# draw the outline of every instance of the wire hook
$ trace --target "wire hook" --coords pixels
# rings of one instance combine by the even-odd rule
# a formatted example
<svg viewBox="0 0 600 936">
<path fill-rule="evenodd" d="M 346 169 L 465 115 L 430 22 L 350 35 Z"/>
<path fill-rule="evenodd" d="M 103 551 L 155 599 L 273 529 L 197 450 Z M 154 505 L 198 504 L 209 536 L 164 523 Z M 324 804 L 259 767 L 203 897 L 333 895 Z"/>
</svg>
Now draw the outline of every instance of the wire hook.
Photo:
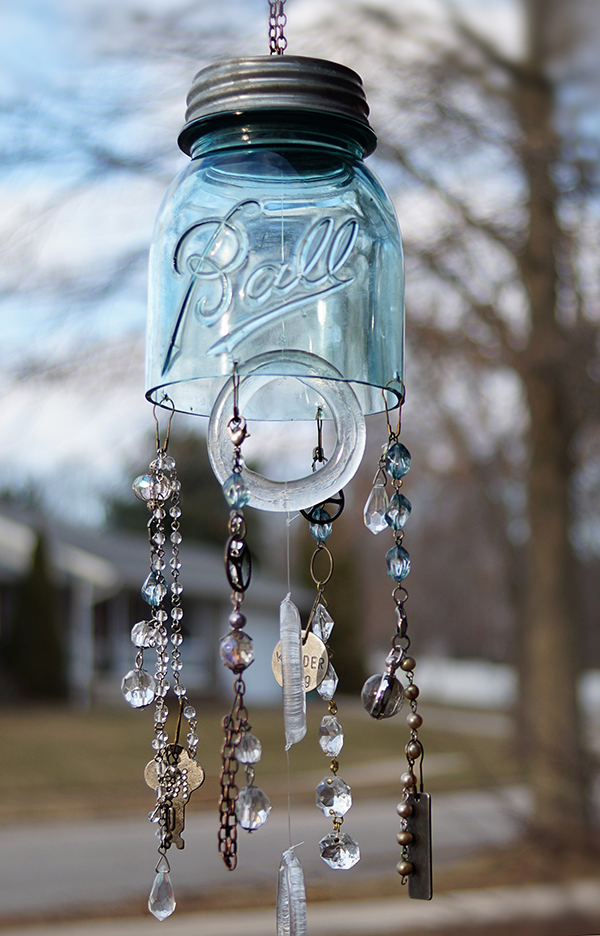
<svg viewBox="0 0 600 936">
<path fill-rule="evenodd" d="M 160 426 L 156 411 L 157 404 L 153 404 L 153 414 L 156 425 L 156 447 L 157 453 L 161 452 L 166 453 L 168 447 L 172 422 L 175 411 L 175 403 L 165 394 L 160 402 L 161 408 L 164 403 L 169 403 L 171 407 L 171 411 L 169 415 L 165 439 L 161 449 L 160 436 Z"/>
<path fill-rule="evenodd" d="M 381 390 L 384 403 L 388 433 L 389 438 L 397 439 L 400 435 L 401 429 L 401 423 L 402 409 L 406 396 L 405 385 L 400 381 L 402 388 L 402 394 L 399 400 L 398 411 L 398 426 L 396 432 L 394 432 L 391 426 L 390 417 L 386 392 L 386 388 L 392 383 L 398 383 L 398 378 L 394 378 L 387 382 L 384 388 Z"/>
</svg>

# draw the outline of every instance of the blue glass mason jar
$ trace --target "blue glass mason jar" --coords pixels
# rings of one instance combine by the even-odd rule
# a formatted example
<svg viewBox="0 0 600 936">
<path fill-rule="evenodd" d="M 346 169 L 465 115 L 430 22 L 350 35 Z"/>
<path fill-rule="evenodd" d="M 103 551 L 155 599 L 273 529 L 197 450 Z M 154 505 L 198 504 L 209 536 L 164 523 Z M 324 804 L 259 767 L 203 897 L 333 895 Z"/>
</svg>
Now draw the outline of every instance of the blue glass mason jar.
<svg viewBox="0 0 600 936">
<path fill-rule="evenodd" d="M 384 409 L 383 389 L 392 407 L 402 391 L 404 335 L 403 254 L 395 211 L 381 184 L 363 161 L 376 147 L 376 138 L 368 122 L 368 107 L 359 75 L 344 66 L 328 61 L 287 55 L 221 60 L 198 73 L 189 94 L 185 125 L 178 144 L 192 159 L 171 185 L 158 214 L 151 251 L 147 370 L 147 399 L 160 404 L 167 394 L 178 411 L 212 416 L 208 451 L 220 480 L 229 475 L 230 445 L 221 423 L 231 417 L 232 373 L 240 374 L 241 411 L 247 420 L 314 420 L 317 410 L 335 421 L 338 443 L 333 459 L 338 468 L 348 455 L 348 465 L 336 474 L 331 464 L 316 472 L 324 489 L 339 490 L 357 468 L 365 445 L 364 416 Z M 269 509 L 288 509 L 317 502 L 314 491 L 278 499 L 270 486 L 264 498 L 254 490 L 249 503 Z"/>
</svg>

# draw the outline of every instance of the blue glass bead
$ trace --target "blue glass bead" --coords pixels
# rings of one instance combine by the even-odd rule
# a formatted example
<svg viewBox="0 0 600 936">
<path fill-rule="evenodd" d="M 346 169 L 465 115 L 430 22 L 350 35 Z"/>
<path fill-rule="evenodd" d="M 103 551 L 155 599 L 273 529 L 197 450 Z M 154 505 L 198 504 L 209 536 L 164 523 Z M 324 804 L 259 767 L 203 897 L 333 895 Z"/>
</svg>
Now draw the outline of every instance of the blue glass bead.
<svg viewBox="0 0 600 936">
<path fill-rule="evenodd" d="M 154 607 L 159 605 L 167 593 L 167 588 L 163 577 L 151 571 L 141 589 L 142 598 L 150 605 Z"/>
<path fill-rule="evenodd" d="M 239 473 L 235 472 L 224 482 L 222 487 L 223 493 L 228 504 L 232 509 L 242 509 L 248 502 L 250 494 L 243 479 Z"/>
<path fill-rule="evenodd" d="M 396 545 L 386 552 L 387 573 L 395 582 L 402 582 L 410 572 L 410 558 L 408 552 L 401 545 Z"/>
<path fill-rule="evenodd" d="M 399 479 L 406 475 L 410 467 L 411 459 L 411 455 L 407 448 L 400 442 L 396 442 L 389 448 L 385 457 L 386 470 L 393 479 Z"/>
<path fill-rule="evenodd" d="M 411 502 L 402 494 L 396 491 L 390 500 L 388 509 L 384 515 L 387 523 L 393 530 L 397 531 L 402 529 L 411 513 L 412 507 Z"/>
<path fill-rule="evenodd" d="M 318 542 L 323 542 L 328 539 L 332 531 L 332 523 L 311 523 L 309 527 L 311 536 Z M 318 508 L 314 513 L 315 519 L 322 521 L 330 518 L 330 514 L 323 508 Z"/>
</svg>

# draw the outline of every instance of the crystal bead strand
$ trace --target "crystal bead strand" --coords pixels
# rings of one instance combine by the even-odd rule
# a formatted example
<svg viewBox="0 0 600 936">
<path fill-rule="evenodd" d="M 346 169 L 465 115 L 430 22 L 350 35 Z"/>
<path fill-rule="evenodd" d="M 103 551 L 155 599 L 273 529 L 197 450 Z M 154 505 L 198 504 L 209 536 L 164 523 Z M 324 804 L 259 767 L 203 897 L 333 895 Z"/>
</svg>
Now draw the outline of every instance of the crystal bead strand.
<svg viewBox="0 0 600 936">
<path fill-rule="evenodd" d="M 391 430 L 388 414 L 388 439 L 379 462 L 372 489 L 364 510 L 365 524 L 375 535 L 387 527 L 393 531 L 395 544 L 386 554 L 387 573 L 396 584 L 392 594 L 395 604 L 395 632 L 391 641 L 391 649 L 386 659 L 386 671 L 369 678 L 363 686 L 361 697 L 365 709 L 375 719 L 389 718 L 399 712 L 406 698 L 410 706 L 407 722 L 412 733 L 405 749 L 408 769 L 401 775 L 402 799 L 396 808 L 402 824 L 397 840 L 402 852 L 397 868 L 404 885 L 408 879 L 410 897 L 418 899 L 432 899 L 431 858 L 430 796 L 423 792 L 423 747 L 417 733 L 424 721 L 417 710 L 418 687 L 414 683 L 415 659 L 408 654 L 410 640 L 407 634 L 408 622 L 405 605 L 409 595 L 402 583 L 410 571 L 410 557 L 403 545 L 404 527 L 412 509 L 409 501 L 400 491 L 411 462 L 410 452 L 398 439 L 400 428 L 400 415 L 397 433 Z M 389 475 L 394 490 L 389 502 L 385 491 Z M 395 675 L 400 668 L 408 683 L 404 688 Z M 420 760 L 420 785 L 415 775 L 415 763 Z"/>
<path fill-rule="evenodd" d="M 225 551 L 225 571 L 232 590 L 231 598 L 233 610 L 229 618 L 230 630 L 220 641 L 220 652 L 223 663 L 235 674 L 233 705 L 231 711 L 223 720 L 225 735 L 222 751 L 221 792 L 219 807 L 220 822 L 218 837 L 219 851 L 227 868 L 232 871 L 237 865 L 237 825 L 250 832 L 265 824 L 271 809 L 269 798 L 263 791 L 254 786 L 255 764 L 260 761 L 262 753 L 260 741 L 252 734 L 244 701 L 245 684 L 241 675 L 254 660 L 253 642 L 244 629 L 247 619 L 240 609 L 251 578 L 251 556 L 245 539 L 247 530 L 242 508 L 248 503 L 249 494 L 242 476 L 243 460 L 240 447 L 247 436 L 246 422 L 239 414 L 237 407 L 237 391 L 239 380 L 234 373 L 234 414 L 228 425 L 233 445 L 233 459 L 232 474 L 223 485 L 223 493 L 231 510 L 228 528 L 230 535 Z M 245 766 L 246 785 L 238 791 L 236 776 L 239 763 Z"/>
</svg>

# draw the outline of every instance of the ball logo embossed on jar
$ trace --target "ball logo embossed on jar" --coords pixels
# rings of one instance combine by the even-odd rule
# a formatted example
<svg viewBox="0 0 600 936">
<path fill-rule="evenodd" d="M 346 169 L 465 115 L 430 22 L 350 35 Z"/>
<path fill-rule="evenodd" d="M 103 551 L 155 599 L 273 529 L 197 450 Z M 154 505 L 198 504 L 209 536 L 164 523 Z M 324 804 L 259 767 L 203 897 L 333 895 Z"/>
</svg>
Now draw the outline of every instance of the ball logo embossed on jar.
<svg viewBox="0 0 600 936">
<path fill-rule="evenodd" d="M 240 341 L 304 305 L 346 288 L 355 281 L 354 275 L 342 276 L 342 270 L 351 256 L 359 234 L 359 219 L 346 213 L 342 218 L 321 217 L 304 228 L 290 250 L 290 258 L 274 262 L 271 256 L 261 264 L 259 243 L 266 212 L 256 200 L 246 200 L 237 204 L 223 219 L 207 218 L 189 227 L 178 240 L 173 257 L 173 270 L 184 278 L 183 296 L 161 373 L 166 374 L 180 351 L 180 340 L 189 314 L 207 328 L 216 324 L 229 312 L 233 312 L 232 326 L 207 351 L 213 355 L 232 351 Z M 260 261 L 250 269 L 251 257 L 257 257 Z M 232 311 L 234 296 L 237 300 Z"/>
</svg>

